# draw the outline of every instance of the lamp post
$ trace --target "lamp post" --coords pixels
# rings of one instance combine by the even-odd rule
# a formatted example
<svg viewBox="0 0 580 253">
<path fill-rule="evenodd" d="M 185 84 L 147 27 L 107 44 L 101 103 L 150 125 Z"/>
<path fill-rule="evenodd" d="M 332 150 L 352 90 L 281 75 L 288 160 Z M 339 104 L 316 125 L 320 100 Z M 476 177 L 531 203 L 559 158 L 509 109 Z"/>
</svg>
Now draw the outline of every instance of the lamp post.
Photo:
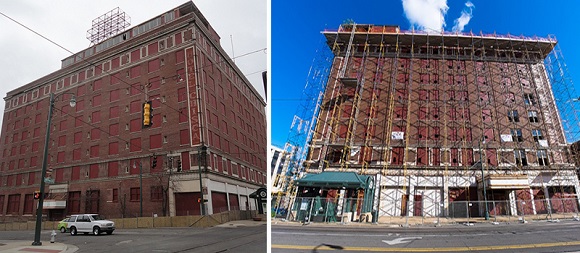
<svg viewBox="0 0 580 253">
<path fill-rule="evenodd" d="M 75 93 L 61 93 L 57 95 L 50 93 L 49 108 L 47 122 L 45 142 L 44 149 L 43 158 L 43 162 L 41 171 L 40 190 L 39 188 L 40 194 L 37 209 L 36 216 L 35 233 L 34 240 L 32 244 L 34 246 L 39 246 L 43 244 L 40 240 L 40 235 L 42 223 L 43 204 L 44 198 L 44 193 L 45 183 L 44 179 L 46 175 L 48 159 L 48 151 L 50 136 L 52 116 L 55 100 L 60 96 L 64 94 L 70 94 L 72 95 L 71 99 L 69 103 L 71 107 L 76 107 Z"/>
<path fill-rule="evenodd" d="M 201 210 L 200 211 L 201 215 L 205 215 L 205 205 L 203 189 L 202 176 L 202 172 L 201 163 L 203 163 L 204 170 L 205 169 L 207 169 L 207 148 L 205 145 L 201 146 L 200 158 L 199 173 L 200 195 L 200 206 Z"/>
<path fill-rule="evenodd" d="M 485 180 L 485 176 L 482 158 L 481 140 L 480 139 L 479 146 L 480 151 L 479 154 L 479 160 L 482 176 L 482 182 L 484 201 L 485 211 L 484 216 L 485 214 L 485 220 L 489 220 L 489 213 L 487 204 L 486 185 Z"/>
<path fill-rule="evenodd" d="M 139 163 L 139 181 L 140 189 L 139 187 L 140 193 L 140 217 L 143 217 L 143 209 L 142 202 L 143 204 L 142 191 L 142 164 L 140 160 Z M 133 167 L 134 168 L 136 168 L 136 163 L 138 162 L 134 162 Z"/>
</svg>

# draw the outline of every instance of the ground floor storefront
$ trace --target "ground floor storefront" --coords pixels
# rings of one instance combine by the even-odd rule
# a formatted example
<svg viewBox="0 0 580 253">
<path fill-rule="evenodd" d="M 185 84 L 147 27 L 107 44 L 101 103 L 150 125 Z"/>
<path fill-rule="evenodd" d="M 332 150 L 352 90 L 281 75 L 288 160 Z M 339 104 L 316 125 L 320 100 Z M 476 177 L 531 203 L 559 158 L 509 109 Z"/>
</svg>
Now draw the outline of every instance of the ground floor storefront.
<svg viewBox="0 0 580 253">
<path fill-rule="evenodd" d="M 573 170 L 551 172 L 527 171 L 523 173 L 490 173 L 482 177 L 481 171 L 469 171 L 465 172 L 421 174 L 410 171 L 408 175 L 356 175 L 369 184 L 351 185 L 339 185 L 347 182 L 339 174 L 326 172 L 318 174 L 317 179 L 306 184 L 308 177 L 297 181 L 293 193 L 286 195 L 274 195 L 272 202 L 273 211 L 278 217 L 290 220 L 331 222 L 338 221 L 380 221 L 395 217 L 442 217 L 455 218 L 517 216 L 544 216 L 548 218 L 554 214 L 578 214 L 580 202 L 577 194 L 580 190 L 577 178 Z"/>
</svg>

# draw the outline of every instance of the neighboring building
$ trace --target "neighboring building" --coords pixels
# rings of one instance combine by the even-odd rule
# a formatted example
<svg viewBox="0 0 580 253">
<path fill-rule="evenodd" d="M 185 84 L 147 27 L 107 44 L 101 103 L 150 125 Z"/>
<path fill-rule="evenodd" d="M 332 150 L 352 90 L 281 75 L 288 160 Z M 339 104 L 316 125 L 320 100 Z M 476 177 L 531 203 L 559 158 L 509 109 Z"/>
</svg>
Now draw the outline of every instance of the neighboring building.
<svg viewBox="0 0 580 253">
<path fill-rule="evenodd" d="M 306 172 L 310 174 L 297 181 L 299 197 L 359 198 L 352 208 L 359 214 L 370 213 L 373 209 L 379 211 L 379 216 L 438 216 L 466 210 L 452 210 L 452 201 L 468 201 L 476 203 L 469 212 L 472 216 L 483 215 L 484 185 L 489 200 L 514 203 L 518 200 L 528 202 L 527 213 L 545 213 L 548 208 L 557 211 L 578 205 L 576 195 L 580 190 L 574 167 L 566 152 L 567 143 L 559 113 L 551 86 L 550 71 L 543 62 L 558 42 L 551 38 L 533 38 L 452 33 L 432 34 L 399 30 L 397 26 L 357 25 L 343 25 L 337 30 L 323 32 L 329 46 L 335 55 L 307 161 Z M 490 206 L 489 212 L 494 215 L 518 215 L 518 207 L 513 204 L 506 206 Z M 568 199 L 559 204 L 547 204 L 549 200 Z M 327 178 L 311 175 L 326 172 Z"/>
<path fill-rule="evenodd" d="M 8 93 L 4 99 L 6 103 L 1 135 L 0 188 L 0 215 L 20 220 L 28 216 L 32 218 L 36 202 L 33 198 L 34 191 L 39 189 L 50 92 L 60 96 L 55 103 L 49 145 L 49 174 L 55 182 L 46 186 L 45 212 L 50 220 L 77 213 L 100 213 L 110 218 L 143 216 L 200 214 L 200 199 L 202 191 L 208 214 L 231 210 L 255 209 L 254 201 L 248 198 L 257 188 L 266 186 L 267 157 L 265 102 L 220 46 L 220 38 L 193 3 L 188 2 L 63 60 L 61 69 Z M 152 102 L 152 126 L 143 129 L 143 108 L 146 101 Z M 72 108 L 67 104 L 71 96 L 63 93 L 75 93 L 77 106 Z"/>
<path fill-rule="evenodd" d="M 282 149 L 274 146 L 270 146 L 271 154 L 270 161 L 271 159 L 270 168 L 272 177 L 274 177 L 282 171 L 285 160 L 285 157 Z"/>
</svg>

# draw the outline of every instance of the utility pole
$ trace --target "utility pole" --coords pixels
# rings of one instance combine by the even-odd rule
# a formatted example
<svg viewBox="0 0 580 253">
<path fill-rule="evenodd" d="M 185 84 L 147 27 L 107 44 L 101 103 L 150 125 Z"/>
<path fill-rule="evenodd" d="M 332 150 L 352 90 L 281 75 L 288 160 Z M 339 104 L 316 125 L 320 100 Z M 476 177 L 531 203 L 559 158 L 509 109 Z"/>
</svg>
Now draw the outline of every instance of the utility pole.
<svg viewBox="0 0 580 253">
<path fill-rule="evenodd" d="M 482 183 L 484 200 L 485 212 L 485 220 L 489 220 L 489 213 L 487 203 L 486 185 L 485 178 L 484 167 L 482 159 L 482 155 L 483 151 L 481 147 L 482 140 L 480 140 L 479 145 L 480 152 L 479 153 L 479 159 L 482 176 Z"/>
</svg>

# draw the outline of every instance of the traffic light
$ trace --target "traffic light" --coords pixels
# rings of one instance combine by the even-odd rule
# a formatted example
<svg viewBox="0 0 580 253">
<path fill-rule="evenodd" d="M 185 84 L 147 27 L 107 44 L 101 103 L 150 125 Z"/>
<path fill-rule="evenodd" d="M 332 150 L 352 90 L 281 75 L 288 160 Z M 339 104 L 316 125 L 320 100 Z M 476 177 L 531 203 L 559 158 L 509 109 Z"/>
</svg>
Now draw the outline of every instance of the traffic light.
<svg viewBox="0 0 580 253">
<path fill-rule="evenodd" d="M 35 191 L 33 197 L 34 195 L 34 199 L 39 199 L 40 197 L 40 191 Z"/>
<path fill-rule="evenodd" d="M 157 156 L 155 155 L 153 155 L 152 159 L 152 163 L 151 167 L 154 168 L 157 166 Z"/>
<path fill-rule="evenodd" d="M 177 170 L 179 173 L 182 169 L 182 167 L 181 160 L 177 160 Z"/>
<path fill-rule="evenodd" d="M 152 119 L 152 110 L 153 112 L 152 106 L 152 102 L 150 101 L 146 101 L 148 102 L 143 103 L 143 121 L 142 128 L 147 128 L 151 126 L 153 124 Z"/>
</svg>

